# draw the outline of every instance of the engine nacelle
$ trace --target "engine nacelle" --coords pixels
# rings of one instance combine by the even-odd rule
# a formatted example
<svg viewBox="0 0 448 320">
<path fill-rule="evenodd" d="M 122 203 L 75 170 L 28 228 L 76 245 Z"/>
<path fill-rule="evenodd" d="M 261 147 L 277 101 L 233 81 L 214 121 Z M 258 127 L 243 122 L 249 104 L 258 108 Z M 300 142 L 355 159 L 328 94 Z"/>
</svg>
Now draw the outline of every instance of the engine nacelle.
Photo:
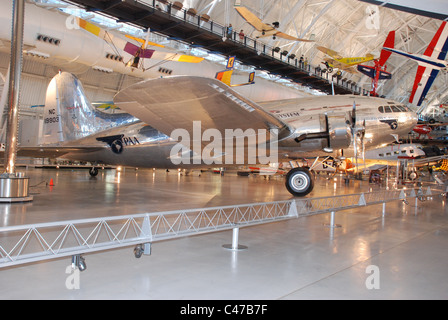
<svg viewBox="0 0 448 320">
<path fill-rule="evenodd" d="M 320 149 L 327 151 L 342 149 L 349 147 L 352 142 L 352 136 L 350 126 L 350 114 L 348 113 L 329 114 L 331 115 L 323 114 L 310 116 L 310 119 L 304 119 L 303 123 L 300 124 L 291 140 L 283 141 L 282 145 L 286 147 L 296 147 L 300 146 L 303 150 L 309 149 L 313 150 Z"/>
<path fill-rule="evenodd" d="M 334 150 L 339 149 L 344 149 L 350 146 L 352 142 L 352 136 L 350 127 L 349 122 L 350 124 L 350 113 L 343 113 L 345 114 L 323 115 L 326 119 L 327 123 L 327 129 L 329 137 L 329 145 L 328 147 Z"/>
</svg>

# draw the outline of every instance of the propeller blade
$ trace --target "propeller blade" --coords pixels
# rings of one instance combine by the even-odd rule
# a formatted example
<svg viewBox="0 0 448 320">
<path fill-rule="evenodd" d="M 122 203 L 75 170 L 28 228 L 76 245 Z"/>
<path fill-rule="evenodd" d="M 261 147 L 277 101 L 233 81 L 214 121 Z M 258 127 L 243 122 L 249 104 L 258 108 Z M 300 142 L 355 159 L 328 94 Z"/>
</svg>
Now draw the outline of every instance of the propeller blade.
<svg viewBox="0 0 448 320">
<path fill-rule="evenodd" d="M 351 115 L 352 121 L 351 125 L 353 129 L 354 128 L 356 124 L 356 102 L 354 101 L 352 110 Z"/>
</svg>

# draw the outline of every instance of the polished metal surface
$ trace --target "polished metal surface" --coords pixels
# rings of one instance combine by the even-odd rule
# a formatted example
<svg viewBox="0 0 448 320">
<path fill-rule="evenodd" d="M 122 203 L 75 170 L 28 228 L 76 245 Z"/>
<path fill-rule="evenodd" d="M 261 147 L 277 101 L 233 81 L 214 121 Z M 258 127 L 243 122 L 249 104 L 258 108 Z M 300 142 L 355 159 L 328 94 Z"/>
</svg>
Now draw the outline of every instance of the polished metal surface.
<svg viewBox="0 0 448 320">
<path fill-rule="evenodd" d="M 2 198 L 23 198 L 28 197 L 29 183 L 29 177 L 16 176 L 12 177 L 11 176 L 7 177 L 0 177 L 0 203 L 2 200 Z"/>
<path fill-rule="evenodd" d="M 138 121 L 139 120 L 130 115 L 121 113 L 113 114 L 104 113 L 92 107 L 85 95 L 84 89 L 81 82 L 72 74 L 65 72 L 61 72 L 52 79 L 47 88 L 44 115 L 44 127 L 43 138 L 41 143 L 46 144 L 55 144 L 61 142 L 71 141 L 83 138 L 98 132 Z"/>
<path fill-rule="evenodd" d="M 72 273 L 65 273 L 72 263 L 70 258 L 6 268 L 0 271 L 1 299 L 8 299 L 292 299 L 447 299 L 448 287 L 445 274 L 448 257 L 448 215 L 445 198 L 434 196 L 432 200 L 387 203 L 384 209 L 382 204 L 337 212 L 333 221 L 340 228 L 330 228 L 326 226 L 332 219 L 329 213 L 316 215 L 240 229 L 238 243 L 248 247 L 243 251 L 226 251 L 221 246 L 232 242 L 232 230 L 156 243 L 152 245 L 151 255 L 136 259 L 132 247 L 83 255 L 88 268 L 80 274 L 80 289 L 69 289 L 66 284 Z M 275 177 L 268 179 L 259 176 L 241 177 L 229 171 L 223 175 L 195 172 L 180 175 L 176 170 L 136 170 L 127 168 L 122 171 L 104 170 L 95 178 L 90 177 L 87 170 L 67 169 L 28 169 L 31 193 L 36 197 L 32 203 L 14 204 L 0 204 L 0 226 L 7 226 L 142 213 L 149 211 L 162 211 L 292 199 L 285 189 L 283 178 Z M 339 175 L 333 178 L 320 174 L 316 181 L 316 188 L 307 197 L 316 197 L 385 190 L 366 181 L 351 181 L 347 185 Z M 377 266 L 380 273 L 380 289 L 367 289 L 369 266 Z M 45 185 L 53 178 L 53 186 Z"/>
<path fill-rule="evenodd" d="M 22 68 L 22 53 L 24 24 L 25 6 L 25 0 L 14 0 L 13 5 L 12 21 L 13 21 L 11 40 L 13 38 L 11 50 L 10 75 L 8 97 L 8 114 L 6 130 L 5 162 L 5 172 L 12 175 L 15 171 L 15 165 L 17 154 L 18 121 L 20 98 L 20 84 Z"/>
</svg>

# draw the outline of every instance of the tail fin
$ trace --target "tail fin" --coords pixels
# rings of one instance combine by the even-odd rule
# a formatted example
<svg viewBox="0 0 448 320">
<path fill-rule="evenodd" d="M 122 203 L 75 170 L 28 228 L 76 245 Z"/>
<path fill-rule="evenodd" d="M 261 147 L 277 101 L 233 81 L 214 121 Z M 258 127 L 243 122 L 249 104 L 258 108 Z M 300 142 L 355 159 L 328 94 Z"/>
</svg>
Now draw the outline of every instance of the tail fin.
<svg viewBox="0 0 448 320">
<path fill-rule="evenodd" d="M 234 67 L 235 57 L 236 56 L 232 56 L 228 58 L 226 68 L 225 70 L 217 72 L 215 76 L 215 78 L 221 81 L 229 86 L 231 86 L 231 79 Z"/>
<path fill-rule="evenodd" d="M 390 48 L 394 48 L 395 38 L 395 31 L 390 31 L 383 45 L 383 47 Z M 381 51 L 379 63 L 382 67 L 384 65 L 392 53 L 392 52 L 382 49 Z"/>
<path fill-rule="evenodd" d="M 234 56 L 230 57 L 227 62 L 226 69 L 222 71 L 217 72 L 215 76 L 215 78 L 221 81 L 231 87 L 241 86 L 246 85 L 253 84 L 254 82 L 255 72 L 250 73 L 249 75 L 249 79 L 247 83 L 237 84 L 232 85 L 231 83 L 231 79 L 234 68 L 234 64 L 235 58 Z"/>
<path fill-rule="evenodd" d="M 75 140 L 85 137 L 97 131 L 95 124 L 95 114 L 94 109 L 86 97 L 81 83 L 76 76 L 66 72 L 59 72 L 51 81 L 47 88 L 44 112 L 43 137 L 42 144 L 55 144 L 68 141 Z"/>
</svg>

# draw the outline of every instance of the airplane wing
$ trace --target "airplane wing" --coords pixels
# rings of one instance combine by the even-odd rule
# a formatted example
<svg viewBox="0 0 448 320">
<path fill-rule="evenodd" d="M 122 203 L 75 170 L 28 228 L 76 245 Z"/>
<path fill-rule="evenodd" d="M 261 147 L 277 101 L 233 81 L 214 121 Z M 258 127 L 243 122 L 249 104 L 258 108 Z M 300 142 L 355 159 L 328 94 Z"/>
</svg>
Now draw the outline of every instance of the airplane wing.
<svg viewBox="0 0 448 320">
<path fill-rule="evenodd" d="M 115 37 L 111 34 L 99 27 L 87 21 L 77 17 L 78 26 L 102 39 L 114 47 L 122 50 L 133 56 L 139 55 L 140 58 L 154 59 L 166 61 L 174 61 L 192 63 L 198 63 L 204 60 L 204 58 L 186 55 L 143 48 L 123 39 Z M 130 36 L 125 36 L 128 38 L 144 44 L 144 40 Z M 150 42 L 146 43 L 153 46 L 164 47 L 160 45 Z"/>
<path fill-rule="evenodd" d="M 409 102 L 414 103 L 418 106 L 420 106 L 433 83 L 439 72 L 440 68 L 432 68 L 428 65 L 419 63 L 412 91 Z M 443 61 L 446 57 L 448 49 L 448 27 L 447 22 L 443 21 L 424 53 L 424 56 L 435 59 L 441 60 Z"/>
<path fill-rule="evenodd" d="M 411 103 L 413 103 L 420 107 L 426 95 L 433 83 L 439 72 L 439 69 L 434 69 L 427 67 L 422 66 L 418 66 L 418 67 L 411 95 L 409 101 Z"/>
<path fill-rule="evenodd" d="M 448 48 L 448 25 L 446 21 L 443 21 L 441 25 L 428 46 L 424 53 L 425 56 L 436 59 L 441 60 L 445 60 L 447 54 Z"/>
<path fill-rule="evenodd" d="M 334 68 L 336 68 L 353 74 L 357 74 L 356 73 L 354 66 L 349 65 L 345 64 L 333 59 L 328 58 L 324 58 L 324 60 L 330 64 Z"/>
<path fill-rule="evenodd" d="M 246 21 L 259 32 L 270 32 L 265 34 L 258 36 L 258 38 L 266 37 L 274 35 L 277 37 L 283 38 L 288 40 L 297 41 L 310 42 L 314 42 L 314 40 L 303 39 L 295 37 L 285 33 L 279 31 L 271 33 L 276 29 L 272 26 L 262 22 L 258 17 L 245 7 L 234 7 L 237 11 L 242 17 Z"/>
<path fill-rule="evenodd" d="M 274 28 L 271 26 L 262 22 L 258 17 L 245 7 L 235 7 L 236 10 L 242 17 L 245 20 L 253 27 L 258 31 L 260 32 L 273 30 Z"/>
<path fill-rule="evenodd" d="M 384 47 L 385 50 L 407 57 L 416 61 L 419 65 L 417 71 L 409 102 L 414 103 L 418 106 L 420 106 L 438 74 L 440 70 L 446 68 L 446 63 L 443 63 L 446 57 L 448 50 L 448 25 L 445 20 L 440 26 L 430 43 L 426 49 L 423 55 L 411 54 L 403 51 L 388 47 Z"/>
<path fill-rule="evenodd" d="M 275 35 L 277 37 L 283 38 L 289 40 L 295 41 L 310 42 L 316 42 L 313 40 L 303 39 L 295 37 L 285 33 L 281 32 L 276 32 Z"/>
<path fill-rule="evenodd" d="M 330 56 L 335 59 L 343 59 L 343 57 L 337 52 L 328 48 L 320 46 L 315 47 L 320 51 Z"/>
<path fill-rule="evenodd" d="M 260 129 L 265 129 L 269 136 L 269 130 L 277 128 L 280 136 L 289 135 L 291 131 L 287 124 L 265 111 L 257 104 L 245 98 L 217 79 L 189 76 L 178 76 L 146 80 L 131 86 L 119 92 L 114 98 L 115 104 L 121 109 L 131 114 L 159 131 L 171 136 L 175 129 L 185 129 L 192 138 L 199 135 L 199 140 L 207 129 L 218 130 L 224 138 L 228 130 L 254 130 L 256 135 Z M 264 141 L 270 139 L 265 135 Z M 263 138 L 258 134 L 258 139 Z M 203 142 L 203 147 L 207 144 Z"/>
<path fill-rule="evenodd" d="M 136 41 L 141 43 L 142 45 L 146 44 L 148 46 L 156 46 L 162 48 L 166 47 L 165 46 L 160 44 L 158 44 L 154 42 L 147 41 L 140 38 L 135 37 L 130 35 L 124 35 L 128 38 Z"/>
<path fill-rule="evenodd" d="M 134 56 L 139 56 L 140 58 L 153 59 L 168 61 L 173 61 L 193 63 L 198 63 L 205 59 L 204 58 L 198 57 L 169 52 L 163 52 L 150 49 L 144 49 L 135 45 L 131 43 L 127 42 L 124 47 L 124 51 Z"/>
</svg>

